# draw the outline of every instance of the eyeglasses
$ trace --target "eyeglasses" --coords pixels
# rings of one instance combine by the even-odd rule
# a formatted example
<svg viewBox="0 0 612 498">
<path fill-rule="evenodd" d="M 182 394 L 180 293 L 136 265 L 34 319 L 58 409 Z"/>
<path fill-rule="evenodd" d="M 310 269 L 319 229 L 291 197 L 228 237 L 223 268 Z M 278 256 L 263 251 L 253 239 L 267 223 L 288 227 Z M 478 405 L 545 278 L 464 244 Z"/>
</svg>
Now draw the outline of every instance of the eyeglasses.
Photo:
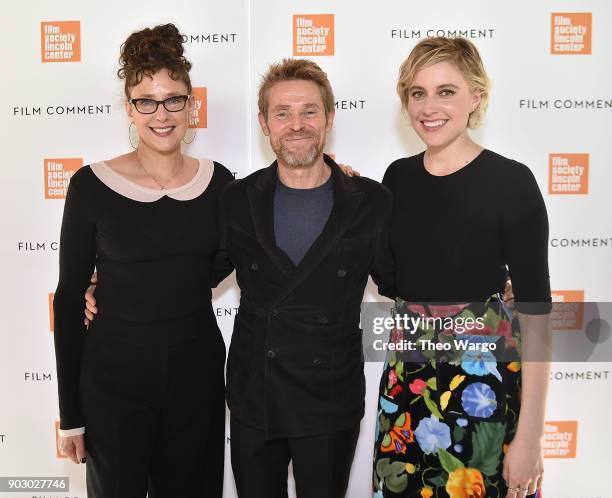
<svg viewBox="0 0 612 498">
<path fill-rule="evenodd" d="M 169 112 L 178 112 L 184 109 L 191 96 L 189 95 L 180 95 L 176 96 L 173 96 L 161 101 L 148 98 L 139 98 L 131 99 L 129 103 L 133 104 L 137 111 L 142 114 L 152 114 L 157 111 L 159 104 L 162 104 L 165 109 Z"/>
</svg>

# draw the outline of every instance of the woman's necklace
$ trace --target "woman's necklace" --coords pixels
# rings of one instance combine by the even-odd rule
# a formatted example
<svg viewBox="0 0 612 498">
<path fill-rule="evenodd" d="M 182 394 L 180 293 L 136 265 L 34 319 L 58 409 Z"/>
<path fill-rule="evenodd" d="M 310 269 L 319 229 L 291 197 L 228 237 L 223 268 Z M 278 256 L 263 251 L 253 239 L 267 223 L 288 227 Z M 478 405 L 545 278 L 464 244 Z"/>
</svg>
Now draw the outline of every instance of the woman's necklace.
<svg viewBox="0 0 612 498">
<path fill-rule="evenodd" d="M 162 190 L 168 189 L 167 184 L 171 183 L 174 178 L 182 171 L 184 164 L 184 159 L 185 158 L 181 157 L 181 164 L 168 180 L 167 180 L 165 185 L 159 182 L 154 176 L 149 173 L 139 160 L 137 160 L 138 163 L 147 176 L 151 178 L 160 188 Z"/>
</svg>

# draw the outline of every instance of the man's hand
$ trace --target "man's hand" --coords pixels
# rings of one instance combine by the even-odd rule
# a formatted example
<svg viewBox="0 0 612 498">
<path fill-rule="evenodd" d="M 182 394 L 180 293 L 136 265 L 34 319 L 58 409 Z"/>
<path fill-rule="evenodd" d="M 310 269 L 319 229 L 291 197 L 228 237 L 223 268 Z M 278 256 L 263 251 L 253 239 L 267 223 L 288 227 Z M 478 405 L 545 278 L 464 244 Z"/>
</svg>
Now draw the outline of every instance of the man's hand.
<svg viewBox="0 0 612 498">
<path fill-rule="evenodd" d="M 75 463 L 86 463 L 86 455 L 84 439 L 84 435 L 80 435 L 65 437 L 60 437 L 59 446 L 60 452 Z"/>
<path fill-rule="evenodd" d="M 97 280 L 97 273 L 93 273 L 90 280 L 91 284 L 87 289 L 85 295 L 85 302 L 86 306 L 84 310 L 85 317 L 84 322 L 87 328 L 88 328 L 91 323 L 94 319 L 98 311 L 96 306 L 96 300 L 94 294 L 96 288 Z"/>
</svg>

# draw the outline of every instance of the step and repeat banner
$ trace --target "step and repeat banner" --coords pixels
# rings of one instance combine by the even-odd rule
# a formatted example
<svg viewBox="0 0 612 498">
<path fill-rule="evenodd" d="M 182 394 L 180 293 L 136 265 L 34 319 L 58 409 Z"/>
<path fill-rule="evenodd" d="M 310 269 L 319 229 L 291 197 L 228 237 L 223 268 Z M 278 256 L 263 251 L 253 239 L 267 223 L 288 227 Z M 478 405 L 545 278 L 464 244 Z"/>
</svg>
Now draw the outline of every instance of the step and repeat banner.
<svg viewBox="0 0 612 498">
<path fill-rule="evenodd" d="M 394 89 L 399 67 L 417 41 L 430 36 L 463 36 L 477 44 L 493 83 L 490 107 L 482 126 L 472 134 L 481 145 L 530 166 L 546 200 L 550 221 L 550 272 L 555 301 L 570 303 L 555 320 L 555 335 L 579 334 L 589 318 L 580 303 L 612 301 L 612 217 L 609 120 L 612 115 L 612 65 L 610 61 L 612 5 L 604 1 L 516 1 L 511 8 L 482 0 L 460 3 L 444 0 L 431 5 L 395 0 L 385 2 L 281 0 L 219 2 L 186 0 L 140 4 L 109 0 L 102 5 L 71 0 L 37 1 L 6 5 L 0 35 L 0 49 L 4 63 L 1 135 L 4 154 L 4 189 L 0 201 L 0 218 L 2 222 L 0 312 L 0 476 L 41 477 L 70 477 L 70 491 L 5 493 L 5 497 L 42 496 L 86 498 L 84 470 L 61 456 L 57 446 L 57 390 L 53 346 L 52 302 L 58 274 L 59 231 L 66 189 L 72 174 L 84 165 L 131 151 L 122 84 L 116 76 L 120 45 L 133 30 L 173 21 L 184 35 L 187 58 L 194 64 L 191 74 L 196 102 L 191 124 L 197 134 L 185 152 L 223 162 L 238 179 L 269 164 L 274 156 L 257 123 L 257 85 L 268 64 L 289 56 L 313 58 L 327 72 L 336 95 L 336 119 L 326 149 L 338 160 L 379 181 L 392 160 L 424 150 L 403 114 Z M 607 430 L 612 406 L 612 363 L 586 361 L 553 363 L 545 440 L 545 483 L 542 496 L 560 498 L 612 498 L 606 475 L 612 444 L 612 432 Z M 357 498 L 371 497 L 371 464 L 380 363 L 368 361 L 366 411 L 347 496 Z M 214 309 L 228 345 L 240 295 L 232 275 L 214 293 Z M 230 433 L 227 429 L 225 496 L 236 497 L 229 461 Z M 363 300 L 381 301 L 371 284 Z"/>
</svg>

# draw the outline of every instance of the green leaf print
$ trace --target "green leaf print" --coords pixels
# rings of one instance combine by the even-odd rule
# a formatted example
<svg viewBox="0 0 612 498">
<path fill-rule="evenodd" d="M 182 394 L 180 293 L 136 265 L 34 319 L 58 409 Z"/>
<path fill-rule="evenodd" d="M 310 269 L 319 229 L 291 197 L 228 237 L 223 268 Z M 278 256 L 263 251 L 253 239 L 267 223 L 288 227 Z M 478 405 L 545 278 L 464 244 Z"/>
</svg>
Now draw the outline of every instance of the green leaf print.
<svg viewBox="0 0 612 498">
<path fill-rule="evenodd" d="M 433 390 L 437 390 L 437 381 L 436 377 L 430 377 L 426 382 L 427 386 L 431 389 Z"/>
<path fill-rule="evenodd" d="M 433 415 L 435 415 L 440 421 L 444 418 L 438 409 L 437 405 L 435 403 L 431 398 L 431 393 L 429 389 L 425 389 L 422 394 L 425 403 L 427 407 Z"/>
<path fill-rule="evenodd" d="M 404 473 L 390 476 L 384 479 L 387 487 L 391 492 L 398 493 L 403 492 L 407 488 L 408 484 L 408 474 Z M 402 468 L 405 466 L 399 462 L 394 463 L 399 463 Z"/>
<path fill-rule="evenodd" d="M 463 323 L 465 323 L 465 318 L 470 318 L 470 321 L 474 322 L 476 321 L 476 317 L 474 313 L 470 310 L 466 308 L 463 312 L 458 315 L 455 319 L 458 318 L 464 318 Z"/>
<path fill-rule="evenodd" d="M 448 473 L 444 472 L 442 472 L 437 475 L 431 478 L 428 478 L 428 480 L 433 486 L 438 487 L 445 487 L 448 480 Z"/>
<path fill-rule="evenodd" d="M 498 315 L 490 306 L 485 313 L 484 318 L 484 326 L 490 326 L 493 331 L 497 331 L 501 317 L 502 316 Z"/>
<path fill-rule="evenodd" d="M 391 423 L 389 419 L 385 416 L 381 414 L 379 421 L 379 428 L 381 433 L 386 433 L 390 431 L 391 427 Z"/>
<path fill-rule="evenodd" d="M 398 361 L 395 367 L 395 371 L 397 376 L 399 380 L 403 382 L 404 380 L 404 375 L 403 377 L 404 369 L 404 365 L 403 361 Z"/>
<path fill-rule="evenodd" d="M 386 485 L 389 490 L 396 493 L 402 492 L 406 489 L 408 482 L 408 476 L 405 472 L 405 464 L 401 462 L 396 462 L 390 463 L 390 458 L 383 458 L 376 463 L 376 472 L 380 478 L 384 479 Z"/>
<path fill-rule="evenodd" d="M 465 466 L 462 462 L 447 451 L 441 448 L 437 450 L 437 454 L 439 458 L 442 468 L 449 474 L 458 468 Z"/>
<path fill-rule="evenodd" d="M 482 422 L 477 424 L 472 435 L 472 442 L 473 450 L 472 457 L 469 462 L 468 466 L 480 470 L 482 474 L 489 476 L 495 475 L 498 471 L 504 438 L 506 425 L 504 423 Z"/>
<path fill-rule="evenodd" d="M 394 351 L 389 352 L 389 353 L 387 362 L 390 367 L 394 367 L 397 362 L 397 359 L 395 351 Z"/>
<path fill-rule="evenodd" d="M 447 363 L 453 365 L 457 365 L 461 364 L 461 360 L 464 353 L 462 349 L 455 347 L 455 337 L 451 336 L 439 335 L 438 338 L 439 342 L 445 344 L 449 344 L 451 349 L 446 349 L 439 353 L 438 359 L 442 362 Z"/>
<path fill-rule="evenodd" d="M 465 435 L 465 430 L 464 428 L 457 425 L 457 426 L 454 427 L 453 432 L 453 440 L 457 443 L 461 442 L 463 439 Z"/>
</svg>

